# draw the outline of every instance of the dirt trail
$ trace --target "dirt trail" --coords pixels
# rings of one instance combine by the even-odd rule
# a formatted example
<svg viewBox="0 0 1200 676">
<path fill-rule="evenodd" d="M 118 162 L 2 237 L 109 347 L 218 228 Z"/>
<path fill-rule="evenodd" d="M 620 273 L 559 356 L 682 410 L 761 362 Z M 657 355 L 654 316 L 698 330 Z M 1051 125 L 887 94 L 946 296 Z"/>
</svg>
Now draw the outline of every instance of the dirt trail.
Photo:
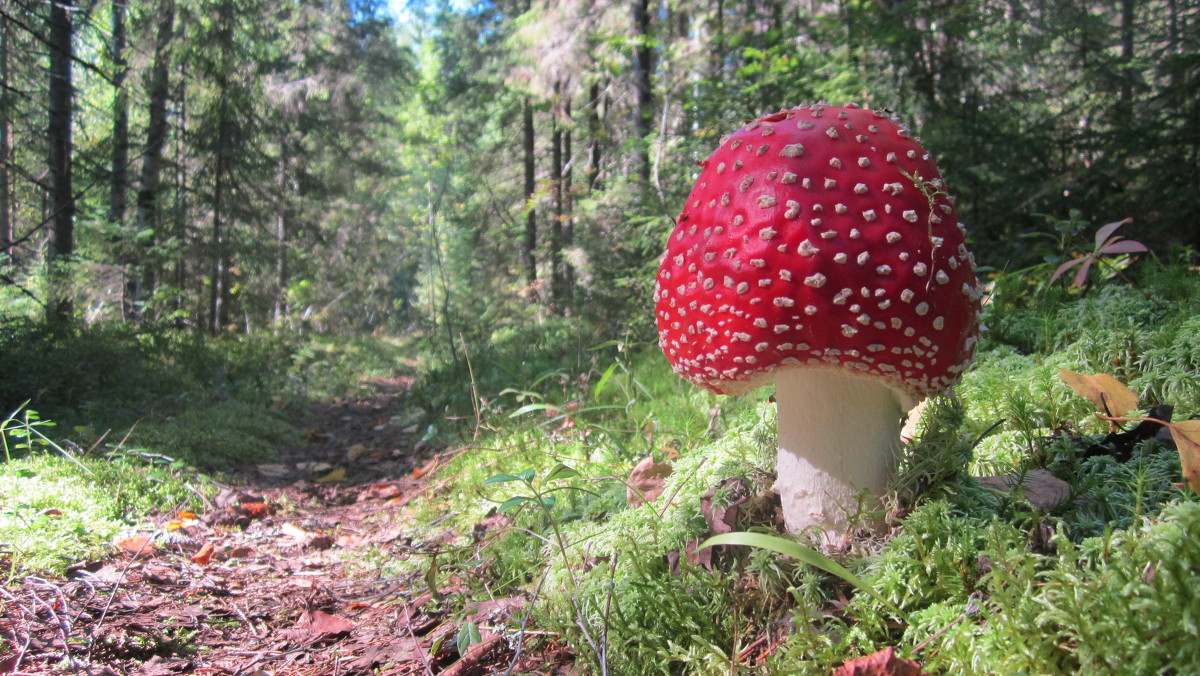
<svg viewBox="0 0 1200 676">
<path fill-rule="evenodd" d="M 164 514 L 152 525 L 122 541 L 111 558 L 76 565 L 66 580 L 32 580 L 0 597 L 0 635 L 12 649 L 0 653 L 0 675 L 21 673 L 283 675 L 336 674 L 504 674 L 514 654 L 506 636 L 486 629 L 523 615 L 524 598 L 493 599 L 467 610 L 482 631 L 481 640 L 460 656 L 454 644 L 461 617 L 447 617 L 420 580 L 379 578 L 367 555 L 407 548 L 403 510 L 429 484 L 425 471 L 438 462 L 437 450 L 419 441 L 424 430 L 403 403 L 408 380 L 374 381 L 371 396 L 316 405 L 296 414 L 306 441 L 280 451 L 270 463 L 242 468 L 243 485 L 227 487 L 198 514 Z M 552 665 L 569 661 L 569 656 L 544 652 L 522 658 L 511 673 L 569 673 Z"/>
</svg>

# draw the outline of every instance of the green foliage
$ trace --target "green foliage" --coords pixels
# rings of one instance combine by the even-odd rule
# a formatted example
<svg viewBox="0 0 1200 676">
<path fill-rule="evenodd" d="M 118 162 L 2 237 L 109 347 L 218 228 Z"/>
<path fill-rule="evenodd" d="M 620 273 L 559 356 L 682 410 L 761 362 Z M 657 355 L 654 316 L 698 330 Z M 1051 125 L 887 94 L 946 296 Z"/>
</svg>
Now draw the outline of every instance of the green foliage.
<svg viewBox="0 0 1200 676">
<path fill-rule="evenodd" d="M 66 450 L 43 437 L 44 444 L 30 444 L 22 458 L 10 458 L 0 466 L 0 548 L 11 575 L 55 573 L 60 575 L 71 562 L 101 555 L 107 551 L 115 535 L 147 515 L 162 514 L 196 505 L 197 493 L 213 493 L 206 479 L 181 462 L 135 448 L 109 446 L 84 452 Z M 10 417 L 0 428 L 8 445 L 28 439 Z"/>
</svg>

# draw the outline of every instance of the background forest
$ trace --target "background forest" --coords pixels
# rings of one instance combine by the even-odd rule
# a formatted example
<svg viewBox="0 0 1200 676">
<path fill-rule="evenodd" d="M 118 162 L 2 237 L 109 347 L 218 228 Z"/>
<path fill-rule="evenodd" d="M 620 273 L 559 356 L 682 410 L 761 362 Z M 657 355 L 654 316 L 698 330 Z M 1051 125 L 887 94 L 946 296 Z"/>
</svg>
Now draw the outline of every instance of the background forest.
<svg viewBox="0 0 1200 676">
<path fill-rule="evenodd" d="M 283 635 L 310 598 L 176 635 L 81 613 L 73 636 L 35 609 L 50 583 L 21 574 L 65 575 L 69 563 L 120 558 L 121 535 L 181 529 L 218 548 L 208 574 L 244 574 L 258 585 L 241 599 L 277 599 L 301 554 L 284 529 L 331 505 L 359 518 L 326 544 L 341 580 L 362 581 L 364 603 L 322 606 L 357 621 L 353 639 L 401 649 L 386 614 L 403 605 L 439 627 L 389 656 L 330 641 L 311 660 L 362 658 L 361 673 L 426 673 L 465 661 L 471 644 L 509 642 L 490 668 L 514 670 L 524 649 L 606 673 L 827 673 L 846 660 L 892 646 L 935 673 L 1186 673 L 1200 670 L 1200 503 L 1182 481 L 1178 439 L 1145 426 L 1118 433 L 1058 372 L 1105 373 L 1136 410 L 1179 421 L 1200 415 L 1200 3 L 1196 0 L 654 0 L 413 0 L 405 5 L 361 0 L 0 0 L 0 578 L 0 659 L 41 631 L 40 665 L 109 653 L 125 667 L 155 656 L 244 664 L 244 655 L 192 650 L 213 637 L 280 655 L 309 654 Z M 835 556 L 866 582 L 860 587 L 761 549 L 698 563 L 685 555 L 719 527 L 775 533 L 768 510 L 776 412 L 765 391 L 724 399 L 680 382 L 658 352 L 650 298 L 660 252 L 698 169 L 722 136 L 761 114 L 820 99 L 894 111 L 920 134 L 953 194 L 987 290 L 978 358 L 954 393 L 930 403 L 890 493 L 889 534 L 853 542 Z M 215 526 L 224 485 L 269 486 L 255 516 Z M 668 499 L 651 504 L 628 484 L 643 460 L 673 472 L 656 480 Z M 171 571 L 208 567 L 211 560 L 181 545 L 157 553 Z M 1059 489 L 1049 502 L 1003 482 L 1034 475 Z M 505 622 L 487 625 L 476 610 L 484 600 L 517 603 Z M 251 541 L 277 578 L 228 554 Z M 210 617 L 229 619 L 225 600 L 215 591 L 203 600 Z M 96 591 L 58 577 L 73 602 Z M 342 536 L 386 531 L 390 539 L 347 541 Z"/>
<path fill-rule="evenodd" d="M 0 18 L 0 234 L 5 318 L 66 315 L 87 324 L 176 325 L 208 332 L 417 330 L 448 352 L 460 341 L 474 347 L 570 316 L 574 325 L 648 337 L 649 274 L 698 162 L 740 121 L 800 102 L 851 100 L 896 111 L 921 132 L 953 189 L 982 264 L 1012 271 L 1063 253 L 1069 240 L 1089 225 L 1133 217 L 1138 238 L 1155 248 L 1200 244 L 1195 218 L 1200 172 L 1197 6 L 1188 0 L 1091 2 L 844 2 L 706 1 L 412 3 L 397 24 L 378 1 L 233 0 L 58 3 L 5 0 Z"/>
</svg>

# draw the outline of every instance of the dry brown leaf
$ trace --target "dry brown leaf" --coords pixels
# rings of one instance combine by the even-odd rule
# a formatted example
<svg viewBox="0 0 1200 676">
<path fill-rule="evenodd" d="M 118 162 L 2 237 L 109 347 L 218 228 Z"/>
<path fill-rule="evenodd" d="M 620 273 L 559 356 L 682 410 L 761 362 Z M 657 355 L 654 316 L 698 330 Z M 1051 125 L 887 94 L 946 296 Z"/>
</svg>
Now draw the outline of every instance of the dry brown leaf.
<svg viewBox="0 0 1200 676">
<path fill-rule="evenodd" d="M 1112 416 L 1120 417 L 1135 409 L 1138 404 L 1138 397 L 1127 387 L 1110 375 L 1102 373 L 1090 375 L 1081 374 L 1065 369 L 1059 369 L 1059 378 L 1078 394 L 1092 402 L 1098 410 Z"/>
<path fill-rule="evenodd" d="M 191 561 L 201 565 L 207 565 L 210 561 L 215 549 L 212 543 L 205 543 L 199 551 L 199 552 L 190 558 Z"/>
<path fill-rule="evenodd" d="M 328 636 L 333 636 L 349 632 L 355 628 L 354 624 L 342 618 L 317 610 L 304 612 L 297 624 L 297 628 L 305 630 L 313 634 Z"/>
<path fill-rule="evenodd" d="M 1167 424 L 1180 456 L 1183 477 L 1194 492 L 1200 494 L 1200 420 L 1188 420 L 1180 422 Z"/>
<path fill-rule="evenodd" d="M 143 535 L 136 535 L 122 539 L 116 543 L 117 547 L 123 551 L 133 556 L 148 556 L 153 554 L 156 550 L 156 546 L 152 541 L 150 537 Z"/>
<path fill-rule="evenodd" d="M 652 502 L 663 493 L 665 480 L 674 470 L 669 463 L 656 463 L 652 456 L 647 456 L 634 467 L 629 476 L 627 488 L 627 501 L 630 506 L 635 506 L 648 502 Z"/>
<path fill-rule="evenodd" d="M 887 647 L 873 654 L 849 660 L 833 672 L 833 676 L 927 676 L 918 663 L 912 660 L 894 657 L 894 647 Z"/>
<path fill-rule="evenodd" d="M 1020 475 L 1015 474 L 981 477 L 976 478 L 982 486 L 1005 492 L 1012 492 L 1019 482 L 1029 503 L 1036 507 L 1048 510 L 1065 502 L 1070 497 L 1070 485 L 1044 469 L 1033 469 Z"/>
</svg>

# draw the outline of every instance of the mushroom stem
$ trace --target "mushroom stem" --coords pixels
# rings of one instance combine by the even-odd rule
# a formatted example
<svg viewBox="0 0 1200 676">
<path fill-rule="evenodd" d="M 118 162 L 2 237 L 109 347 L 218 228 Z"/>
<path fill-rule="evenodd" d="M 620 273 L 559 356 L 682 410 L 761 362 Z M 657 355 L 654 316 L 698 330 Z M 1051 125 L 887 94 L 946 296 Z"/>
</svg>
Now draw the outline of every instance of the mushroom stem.
<svg viewBox="0 0 1200 676">
<path fill-rule="evenodd" d="M 916 402 L 873 378 L 825 368 L 793 368 L 777 375 L 778 450 L 776 490 L 780 493 L 786 528 L 796 534 L 814 529 L 823 545 L 836 545 L 848 531 L 851 519 L 865 509 L 874 509 L 896 467 L 901 446 L 900 433 L 904 413 Z M 873 496 L 863 500 L 865 491 Z"/>
</svg>

